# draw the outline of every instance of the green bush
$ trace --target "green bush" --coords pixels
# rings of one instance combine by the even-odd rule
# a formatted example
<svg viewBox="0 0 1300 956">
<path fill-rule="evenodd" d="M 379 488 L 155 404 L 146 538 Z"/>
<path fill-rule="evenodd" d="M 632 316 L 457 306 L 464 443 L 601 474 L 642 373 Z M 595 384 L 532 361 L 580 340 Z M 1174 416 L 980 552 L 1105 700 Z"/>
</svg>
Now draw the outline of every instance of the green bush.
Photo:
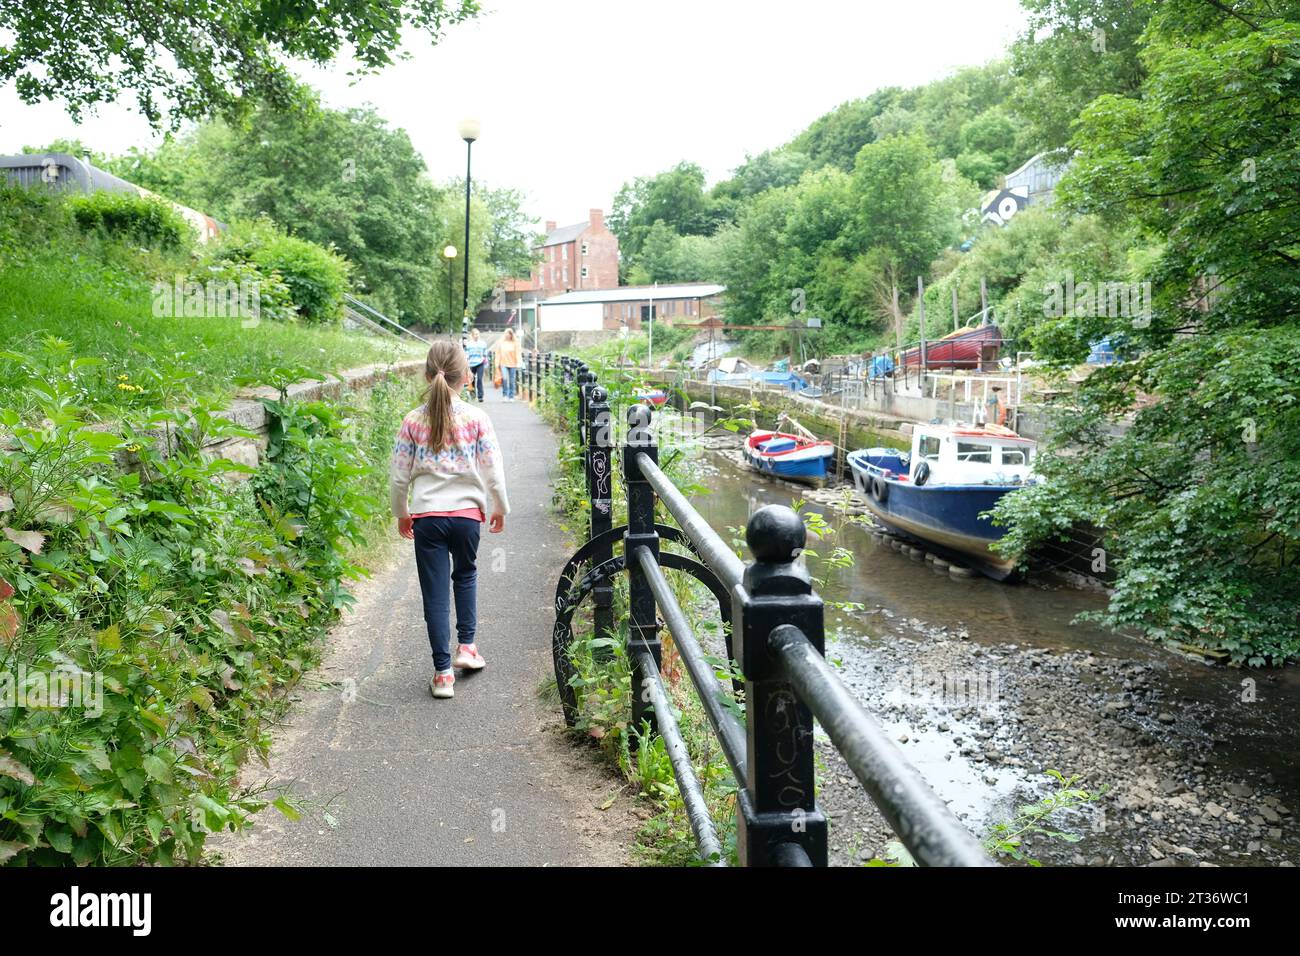
<svg viewBox="0 0 1300 956">
<path fill-rule="evenodd" d="M 315 660 L 318 638 L 349 598 L 343 583 L 358 572 L 352 557 L 383 497 L 387 460 L 366 455 L 381 433 L 391 434 L 413 397 L 399 388 L 385 389 L 360 410 L 311 403 L 267 402 L 275 424 L 275 445 L 247 483 L 222 479 L 240 466 L 201 454 L 203 440 L 244 434 L 199 400 L 185 412 L 141 412 L 113 433 L 87 428 L 77 411 L 78 378 L 98 360 L 81 360 L 63 373 L 23 382 L 41 406 L 26 416 L 0 407 L 6 450 L 0 453 L 0 746 L 0 865 L 172 864 L 200 859 L 207 833 L 243 827 L 268 800 L 239 786 L 239 768 L 250 755 L 267 753 L 269 723 L 286 707 L 286 691 Z M 292 819 L 298 812 L 281 797 L 274 805 Z M 47 363 L 29 358 L 23 366 L 37 371 Z"/>
<path fill-rule="evenodd" d="M 173 208 L 162 200 L 123 193 L 96 192 L 89 195 L 72 197 L 67 201 L 75 222 L 83 232 L 100 234 L 117 239 L 127 239 L 154 248 L 170 250 L 188 249 L 195 241 L 194 229 Z"/>
<path fill-rule="evenodd" d="M 71 227 L 59 196 L 44 189 L 26 188 L 0 183 L 0 259 L 7 263 L 28 258 L 34 252 L 42 249 L 58 233 Z"/>
<path fill-rule="evenodd" d="M 219 258 L 201 265 L 190 274 L 189 278 L 202 283 L 230 283 L 237 287 L 243 287 L 245 283 L 252 283 L 257 290 L 259 312 L 257 317 L 262 320 L 279 321 L 295 321 L 299 314 L 292 289 L 278 272 L 264 273 L 252 262 Z"/>
<path fill-rule="evenodd" d="M 347 260 L 332 250 L 311 242 L 288 235 L 267 219 L 235 225 L 214 249 L 211 257 L 214 262 L 231 261 L 250 263 L 264 276 L 276 278 L 286 285 L 302 320 L 315 325 L 339 322 L 343 316 L 344 297 L 348 290 L 350 266 Z"/>
</svg>

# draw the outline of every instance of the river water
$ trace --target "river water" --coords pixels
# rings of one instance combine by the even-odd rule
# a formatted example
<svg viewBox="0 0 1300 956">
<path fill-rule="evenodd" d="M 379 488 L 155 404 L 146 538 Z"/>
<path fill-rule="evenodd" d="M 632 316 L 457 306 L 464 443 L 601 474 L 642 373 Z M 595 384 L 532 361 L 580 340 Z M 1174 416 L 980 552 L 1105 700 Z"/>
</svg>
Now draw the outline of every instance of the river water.
<svg viewBox="0 0 1300 956">
<path fill-rule="evenodd" d="M 1079 614 L 1104 607 L 1105 596 L 1047 579 L 1008 585 L 982 578 L 954 579 L 895 549 L 866 527 L 828 507 L 807 504 L 836 530 L 829 541 L 808 543 L 825 554 L 837 545 L 853 551 L 854 565 L 828 571 L 814 558 L 809 562 L 827 606 L 827 654 L 865 705 L 879 717 L 917 769 L 974 831 L 1008 817 L 1017 805 L 1048 793 L 1047 766 L 1083 776 L 1081 785 L 1107 789 L 1108 798 L 1073 815 L 1085 838 L 1053 861 L 1083 863 L 1219 862 L 1273 864 L 1300 859 L 1290 812 L 1300 801 L 1300 669 L 1247 671 L 1215 665 L 1092 625 L 1072 622 Z M 701 451 L 694 464 L 697 482 L 712 490 L 691 500 L 724 539 L 733 540 L 754 510 L 767 504 L 790 504 L 805 493 L 796 487 L 752 473 L 719 451 Z M 841 863 L 881 852 L 868 824 L 858 825 L 858 809 L 839 809 L 861 838 L 837 847 Z M 846 768 L 831 768 L 819 800 L 825 805 L 856 800 L 845 795 Z M 952 700 L 946 680 L 954 668 L 961 672 L 964 699 Z"/>
</svg>

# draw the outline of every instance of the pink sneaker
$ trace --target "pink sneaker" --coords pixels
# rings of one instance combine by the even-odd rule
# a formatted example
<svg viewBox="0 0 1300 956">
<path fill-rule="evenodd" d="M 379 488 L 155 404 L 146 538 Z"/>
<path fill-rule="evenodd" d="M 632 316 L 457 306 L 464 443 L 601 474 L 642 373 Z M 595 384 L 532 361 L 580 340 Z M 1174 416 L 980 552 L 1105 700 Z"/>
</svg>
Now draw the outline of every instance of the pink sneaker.
<svg viewBox="0 0 1300 956">
<path fill-rule="evenodd" d="M 453 672 L 449 671 L 445 673 L 438 673 L 431 679 L 430 684 L 431 693 L 434 698 L 445 699 L 454 697 L 454 687 L 455 677 Z"/>
<path fill-rule="evenodd" d="M 486 662 L 477 649 L 476 644 L 459 644 L 452 666 L 472 670 L 478 670 L 486 667 Z"/>
</svg>

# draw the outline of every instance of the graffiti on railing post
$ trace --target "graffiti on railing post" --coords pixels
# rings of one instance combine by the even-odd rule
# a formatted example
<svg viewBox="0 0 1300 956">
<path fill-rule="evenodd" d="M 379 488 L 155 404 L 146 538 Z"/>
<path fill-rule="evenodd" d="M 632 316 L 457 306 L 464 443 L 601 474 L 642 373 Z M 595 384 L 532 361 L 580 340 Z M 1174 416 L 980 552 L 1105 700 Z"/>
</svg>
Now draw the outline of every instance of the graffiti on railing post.
<svg viewBox="0 0 1300 956">
<path fill-rule="evenodd" d="M 613 525 L 610 409 L 606 389 L 594 384 L 588 393 L 587 404 L 588 423 L 587 430 L 586 463 L 591 500 L 589 540 L 595 539 L 612 529 Z M 613 582 L 607 581 L 595 587 L 593 595 L 594 607 L 593 618 L 595 637 L 602 642 L 613 634 Z M 612 543 L 596 550 L 591 559 L 593 566 L 598 566 L 613 557 Z M 597 658 L 612 659 L 612 648 L 597 644 Z"/>
<path fill-rule="evenodd" d="M 628 516 L 623 551 L 625 555 L 635 554 L 638 547 L 648 547 L 657 562 L 660 554 L 659 537 L 655 527 L 655 493 L 637 465 L 637 454 L 645 454 L 654 464 L 658 462 L 658 451 L 650 428 L 652 415 L 650 406 L 638 404 L 630 407 L 627 414 L 628 431 L 623 447 L 623 466 Z M 657 605 L 649 582 L 637 562 L 629 562 L 629 619 L 628 656 L 632 663 L 632 726 L 641 730 L 644 720 L 654 726 L 651 688 L 648 683 L 655 675 L 643 673 L 638 661 L 646 659 L 637 652 L 648 651 L 657 673 L 662 661 L 657 619 Z"/>
<path fill-rule="evenodd" d="M 767 639 L 774 629 L 784 624 L 798 627 L 819 652 L 824 650 L 823 603 L 814 591 L 808 570 L 797 561 L 806 543 L 806 528 L 800 515 L 786 506 L 770 505 L 755 511 L 746 527 L 746 541 L 756 560 L 746 568 L 743 587 L 736 595 L 733 610 L 737 658 L 745 678 L 748 746 L 747 788 L 752 805 L 737 816 L 737 850 L 742 866 L 778 865 L 788 849 L 781 844 L 796 844 L 815 867 L 827 865 L 827 823 L 815 800 L 812 714 L 781 676 Z"/>
</svg>

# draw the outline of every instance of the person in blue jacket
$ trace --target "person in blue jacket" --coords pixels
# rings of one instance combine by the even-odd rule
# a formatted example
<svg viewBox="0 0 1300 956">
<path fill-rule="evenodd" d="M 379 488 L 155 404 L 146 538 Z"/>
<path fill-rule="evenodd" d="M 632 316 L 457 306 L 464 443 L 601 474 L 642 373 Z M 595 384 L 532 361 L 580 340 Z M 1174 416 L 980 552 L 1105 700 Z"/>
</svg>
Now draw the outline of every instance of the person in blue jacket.
<svg viewBox="0 0 1300 956">
<path fill-rule="evenodd" d="M 472 389 L 480 403 L 484 402 L 484 374 L 487 366 L 488 350 L 486 344 L 481 341 L 479 330 L 475 328 L 470 331 L 470 336 L 465 346 L 469 368 L 472 376 L 473 385 Z"/>
</svg>

